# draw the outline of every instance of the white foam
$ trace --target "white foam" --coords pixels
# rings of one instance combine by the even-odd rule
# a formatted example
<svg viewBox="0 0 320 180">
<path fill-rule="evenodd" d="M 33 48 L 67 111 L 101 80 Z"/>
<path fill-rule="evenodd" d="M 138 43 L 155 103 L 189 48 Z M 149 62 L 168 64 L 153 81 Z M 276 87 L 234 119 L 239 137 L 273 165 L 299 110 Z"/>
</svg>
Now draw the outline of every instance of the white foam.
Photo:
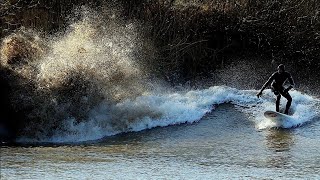
<svg viewBox="0 0 320 180">
<path fill-rule="evenodd" d="M 135 131 L 139 131 L 156 127 L 161 127 L 183 123 L 192 123 L 200 120 L 204 115 L 212 110 L 212 106 L 224 103 L 231 103 L 235 105 L 237 109 L 247 114 L 256 124 L 259 129 L 275 127 L 278 125 L 263 117 L 263 113 L 267 110 L 275 110 L 275 100 L 271 91 L 267 89 L 262 98 L 258 99 L 255 95 L 258 91 L 254 90 L 239 90 L 224 86 L 215 86 L 210 88 L 201 90 L 195 90 L 187 92 L 179 92 L 164 94 L 155 94 L 140 96 L 133 100 L 127 100 L 117 104 L 111 105 L 104 102 L 95 108 L 90 113 L 90 117 L 87 121 L 77 124 L 74 119 L 68 119 L 64 125 L 64 129 L 69 129 L 69 132 L 58 132 L 53 136 L 44 141 L 59 142 L 69 142 L 93 140 L 116 134 L 123 132 Z M 311 120 L 320 113 L 318 108 L 319 100 L 298 91 L 292 91 L 291 94 L 293 98 L 292 109 L 294 112 L 289 122 L 283 126 L 289 128 L 301 125 Z M 283 99 L 282 107 L 287 102 Z"/>
</svg>

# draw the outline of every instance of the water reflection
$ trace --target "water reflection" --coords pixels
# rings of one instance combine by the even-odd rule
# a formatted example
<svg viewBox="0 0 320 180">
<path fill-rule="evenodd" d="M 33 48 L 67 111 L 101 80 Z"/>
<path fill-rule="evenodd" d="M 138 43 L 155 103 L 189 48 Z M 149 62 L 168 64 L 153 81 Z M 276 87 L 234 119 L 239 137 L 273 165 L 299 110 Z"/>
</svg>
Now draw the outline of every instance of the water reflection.
<svg viewBox="0 0 320 180">
<path fill-rule="evenodd" d="M 294 143 L 294 137 L 292 131 L 283 129 L 271 129 L 267 132 L 266 141 L 266 145 L 269 150 L 271 150 L 271 154 L 267 158 L 267 162 L 268 166 L 277 168 L 281 168 L 290 167 L 291 165 L 291 159 L 292 155 L 290 154 L 290 150 L 292 146 Z"/>
</svg>

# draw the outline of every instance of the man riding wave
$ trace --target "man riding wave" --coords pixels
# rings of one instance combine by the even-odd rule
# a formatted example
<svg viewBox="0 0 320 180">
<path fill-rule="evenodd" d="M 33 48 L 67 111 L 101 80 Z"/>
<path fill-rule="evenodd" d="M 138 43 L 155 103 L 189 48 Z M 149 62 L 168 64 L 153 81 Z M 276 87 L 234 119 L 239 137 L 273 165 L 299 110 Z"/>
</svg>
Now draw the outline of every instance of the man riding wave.
<svg viewBox="0 0 320 180">
<path fill-rule="evenodd" d="M 271 83 L 271 89 L 276 96 L 277 96 L 276 105 L 276 111 L 279 112 L 279 108 L 281 96 L 285 97 L 287 100 L 286 108 L 284 113 L 287 114 L 288 114 L 290 106 L 291 106 L 292 98 L 289 93 L 289 90 L 293 88 L 294 86 L 294 82 L 292 77 L 291 74 L 285 71 L 285 66 L 282 64 L 281 63 L 278 67 L 278 71 L 274 73 L 270 76 L 268 80 L 262 87 L 260 91 L 257 95 L 258 99 L 262 94 L 263 90 Z M 287 88 L 284 88 L 284 83 L 288 80 L 290 84 L 291 85 Z"/>
</svg>

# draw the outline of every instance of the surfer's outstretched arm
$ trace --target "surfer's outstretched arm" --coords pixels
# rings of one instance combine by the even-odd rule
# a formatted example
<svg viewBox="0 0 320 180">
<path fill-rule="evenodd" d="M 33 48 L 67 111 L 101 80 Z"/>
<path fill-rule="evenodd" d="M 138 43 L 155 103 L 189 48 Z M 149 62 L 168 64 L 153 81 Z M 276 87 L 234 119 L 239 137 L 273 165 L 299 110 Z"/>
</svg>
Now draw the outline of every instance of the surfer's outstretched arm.
<svg viewBox="0 0 320 180">
<path fill-rule="evenodd" d="M 262 94 L 263 90 L 274 80 L 274 77 L 275 73 L 273 73 L 269 78 L 267 82 L 263 85 L 260 91 L 257 95 L 258 99 Z"/>
</svg>

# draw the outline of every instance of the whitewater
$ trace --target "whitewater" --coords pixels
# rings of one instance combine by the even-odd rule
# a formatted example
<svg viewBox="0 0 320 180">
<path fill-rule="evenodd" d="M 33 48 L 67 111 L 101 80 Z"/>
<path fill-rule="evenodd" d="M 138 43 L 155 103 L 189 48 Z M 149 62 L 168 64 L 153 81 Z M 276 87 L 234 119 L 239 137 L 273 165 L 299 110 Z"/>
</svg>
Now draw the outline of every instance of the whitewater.
<svg viewBox="0 0 320 180">
<path fill-rule="evenodd" d="M 127 100 L 110 106 L 106 103 L 102 103 L 98 105 L 89 112 L 89 117 L 85 122 L 77 123 L 74 118 L 65 119 L 63 127 L 69 131 L 56 131 L 54 135 L 40 140 L 40 142 L 52 142 L 58 143 L 69 142 L 77 142 L 95 140 L 125 132 L 140 131 L 160 126 L 162 127 L 184 123 L 194 123 L 200 121 L 203 116 L 215 110 L 215 108 L 221 104 L 228 103 L 233 104 L 237 110 L 245 114 L 248 118 L 248 120 L 253 121 L 257 130 L 272 128 L 296 128 L 314 120 L 319 114 L 319 100 L 314 97 L 307 95 L 295 90 L 290 92 L 294 100 L 291 107 L 292 117 L 284 125 L 280 127 L 270 120 L 266 119 L 263 114 L 266 110 L 275 110 L 275 98 L 270 89 L 266 90 L 262 98 L 256 98 L 257 90 L 240 90 L 225 86 L 215 86 L 207 89 L 154 95 L 146 95 L 140 96 L 132 100 Z M 19 141 L 25 142 L 32 141 L 39 142 L 39 140 L 25 139 L 21 138 Z M 286 100 L 282 100 L 281 106 L 284 107 Z M 115 115 L 118 122 L 114 123 Z"/>
</svg>

